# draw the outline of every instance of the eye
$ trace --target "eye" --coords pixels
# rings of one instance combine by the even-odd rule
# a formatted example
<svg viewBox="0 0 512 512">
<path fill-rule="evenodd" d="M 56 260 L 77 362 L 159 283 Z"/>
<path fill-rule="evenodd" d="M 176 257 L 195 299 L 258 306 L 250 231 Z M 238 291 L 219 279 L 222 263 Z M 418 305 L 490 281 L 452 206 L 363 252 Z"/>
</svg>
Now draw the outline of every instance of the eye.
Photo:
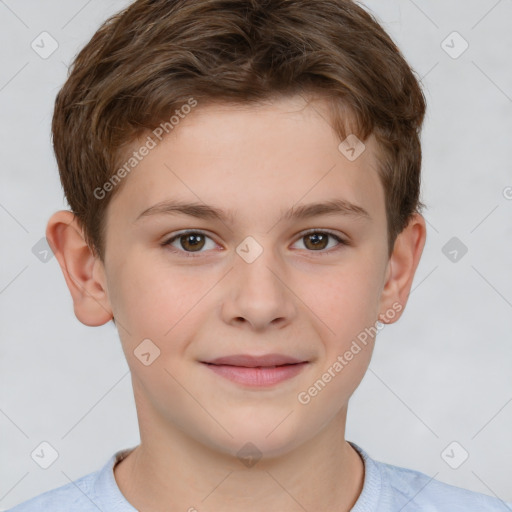
<svg viewBox="0 0 512 512">
<path fill-rule="evenodd" d="M 199 256 L 203 249 L 213 249 L 218 245 L 207 235 L 201 231 L 188 230 L 175 234 L 161 245 L 169 248 L 172 252 L 184 254 L 187 257 L 194 257 Z M 351 245 L 346 241 L 337 235 L 328 231 L 311 230 L 301 235 L 300 241 L 305 240 L 304 246 L 310 252 L 318 252 L 320 255 L 333 253 L 333 250 L 325 250 L 329 245 L 329 239 L 333 239 L 338 243 L 334 247 Z M 211 242 L 210 247 L 207 247 L 207 240 Z"/>
<path fill-rule="evenodd" d="M 333 251 L 330 250 L 328 251 L 324 250 L 329 246 L 329 238 L 334 239 L 337 243 L 334 247 L 342 245 L 349 245 L 349 243 L 337 235 L 328 231 L 312 230 L 301 236 L 300 241 L 304 240 L 304 246 L 311 252 L 318 252 L 322 255 L 325 254 L 329 254 Z"/>
<path fill-rule="evenodd" d="M 204 233 L 200 231 L 194 231 L 190 230 L 176 234 L 166 241 L 162 243 L 162 246 L 167 246 L 174 252 L 185 253 L 187 257 L 192 257 L 197 256 L 192 253 L 200 253 L 201 251 L 207 244 L 206 240 L 210 240 L 212 243 L 209 248 L 215 248 L 216 246 L 215 242 L 208 236 Z M 175 242 L 179 243 L 180 249 L 176 248 Z"/>
</svg>

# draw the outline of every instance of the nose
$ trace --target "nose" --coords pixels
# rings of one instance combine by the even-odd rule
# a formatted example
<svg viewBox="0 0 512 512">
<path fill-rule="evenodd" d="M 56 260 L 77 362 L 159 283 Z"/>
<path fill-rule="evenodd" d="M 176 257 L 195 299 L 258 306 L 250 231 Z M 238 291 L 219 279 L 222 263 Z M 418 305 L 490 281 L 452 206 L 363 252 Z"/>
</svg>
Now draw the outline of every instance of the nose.
<svg viewBox="0 0 512 512">
<path fill-rule="evenodd" d="M 260 331 L 271 328 L 282 328 L 292 322 L 297 312 L 289 274 L 284 267 L 280 259 L 276 257 L 271 249 L 265 248 L 261 254 L 252 262 L 248 262 L 237 254 L 234 261 L 234 267 L 227 277 L 227 281 L 222 308 L 223 321 L 232 325 L 243 327 L 256 331 Z"/>
</svg>

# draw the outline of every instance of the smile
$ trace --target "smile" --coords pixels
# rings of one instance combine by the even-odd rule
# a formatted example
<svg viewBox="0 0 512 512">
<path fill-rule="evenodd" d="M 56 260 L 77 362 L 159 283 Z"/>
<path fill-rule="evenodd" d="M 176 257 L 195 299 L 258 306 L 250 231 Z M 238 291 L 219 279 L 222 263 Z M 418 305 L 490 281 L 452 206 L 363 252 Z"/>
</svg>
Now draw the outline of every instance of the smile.
<svg viewBox="0 0 512 512">
<path fill-rule="evenodd" d="M 302 372 L 308 362 L 295 363 L 269 366 L 251 366 L 251 367 L 223 364 L 203 363 L 212 371 L 218 375 L 236 383 L 254 387 L 266 387 L 271 386 L 292 378 Z"/>
</svg>

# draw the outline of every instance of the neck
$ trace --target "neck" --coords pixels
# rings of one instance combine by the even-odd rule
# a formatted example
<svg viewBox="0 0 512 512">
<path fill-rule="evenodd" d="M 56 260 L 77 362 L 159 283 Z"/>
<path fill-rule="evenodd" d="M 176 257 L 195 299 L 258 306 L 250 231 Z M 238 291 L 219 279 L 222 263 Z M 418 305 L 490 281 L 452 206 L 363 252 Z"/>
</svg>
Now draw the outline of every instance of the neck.
<svg viewBox="0 0 512 512">
<path fill-rule="evenodd" d="M 194 439 L 185 432 L 149 421 L 140 425 L 141 444 L 114 468 L 116 482 L 125 497 L 138 511 L 147 512 L 166 510 L 181 510 L 191 512 L 206 510 L 261 512 L 269 510 L 279 510 L 283 512 L 313 511 L 319 512 L 336 510 L 342 512 L 351 510 L 362 490 L 364 478 L 364 464 L 358 453 L 344 439 L 347 407 L 316 436 L 286 453 L 274 458 L 262 458 L 256 462 L 247 461 L 243 463 L 239 458 L 225 454 Z"/>
</svg>

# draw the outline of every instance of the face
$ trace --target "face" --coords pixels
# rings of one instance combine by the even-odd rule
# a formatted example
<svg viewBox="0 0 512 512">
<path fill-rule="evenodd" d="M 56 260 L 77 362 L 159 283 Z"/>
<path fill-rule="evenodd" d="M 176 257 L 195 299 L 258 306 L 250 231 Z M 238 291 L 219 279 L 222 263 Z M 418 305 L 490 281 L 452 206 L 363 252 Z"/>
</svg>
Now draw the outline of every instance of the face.
<svg viewBox="0 0 512 512">
<path fill-rule="evenodd" d="M 331 422 L 344 415 L 349 398 L 362 379 L 370 361 L 373 344 L 371 336 L 362 344 L 360 334 L 374 325 L 386 308 L 381 295 L 388 269 L 384 192 L 377 174 L 377 146 L 373 137 L 366 141 L 366 150 L 352 162 L 338 147 L 340 142 L 327 122 L 326 106 L 320 101 L 310 105 L 296 97 L 256 107 L 198 106 L 136 166 L 108 206 L 104 268 L 108 298 L 132 375 L 137 406 L 144 423 L 181 431 L 215 451 L 234 454 L 248 441 L 269 456 L 282 454 L 310 439 Z M 236 361 L 234 365 L 206 363 L 228 356 L 262 356 L 279 354 L 300 363 L 279 368 L 246 368 Z M 350 360 L 345 355 L 356 339 L 359 350 L 353 348 Z M 281 363 L 273 360 L 259 362 L 263 367 Z M 310 391 L 319 379 L 324 383 Z"/>
</svg>

